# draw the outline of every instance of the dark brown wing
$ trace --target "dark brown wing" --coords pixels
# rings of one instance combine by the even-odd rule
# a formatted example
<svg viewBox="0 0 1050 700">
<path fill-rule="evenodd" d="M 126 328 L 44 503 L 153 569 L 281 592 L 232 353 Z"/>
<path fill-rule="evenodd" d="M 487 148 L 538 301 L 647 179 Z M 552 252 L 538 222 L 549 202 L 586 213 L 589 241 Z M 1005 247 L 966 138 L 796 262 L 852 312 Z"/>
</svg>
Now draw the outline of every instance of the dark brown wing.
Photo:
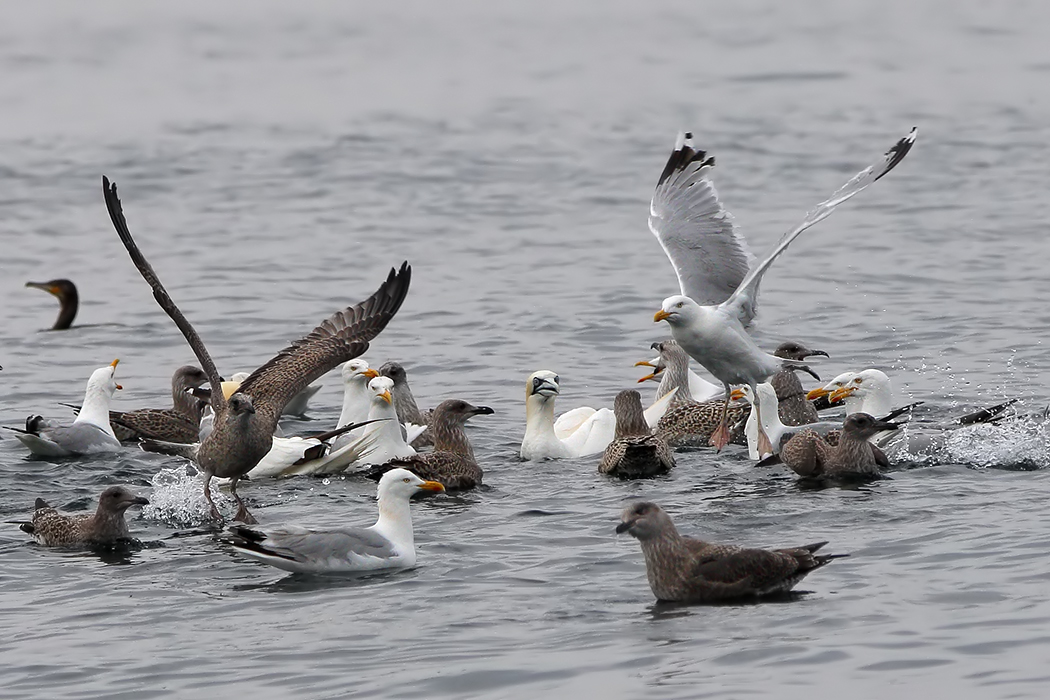
<svg viewBox="0 0 1050 700">
<path fill-rule="evenodd" d="M 406 261 L 398 271 L 391 270 L 386 280 L 373 295 L 361 302 L 334 314 L 301 339 L 295 341 L 253 372 L 240 386 L 238 391 L 251 396 L 257 417 L 269 420 L 274 427 L 286 403 L 309 384 L 341 363 L 357 357 L 366 351 L 370 341 L 379 334 L 399 309 L 407 294 L 411 276 L 411 268 Z"/>
<path fill-rule="evenodd" d="M 727 584 L 748 583 L 748 587 L 756 591 L 761 591 L 792 577 L 799 569 L 799 564 L 796 558 L 788 553 L 758 549 L 744 549 L 726 557 L 700 564 L 694 568 L 693 575 L 707 581 L 717 582 Z"/>
<path fill-rule="evenodd" d="M 199 438 L 199 427 L 185 417 L 169 409 L 141 409 L 125 413 L 111 412 L 110 417 L 111 422 L 134 431 L 137 436 L 170 442 L 183 443 L 197 442 Z"/>
<path fill-rule="evenodd" d="M 482 483 L 483 472 L 477 464 L 466 456 L 444 451 L 437 451 L 393 460 L 386 464 L 377 466 L 367 473 L 368 477 L 377 480 L 390 469 L 403 468 L 410 470 L 422 479 L 440 482 L 448 490 L 462 490 L 474 488 Z"/>
<path fill-rule="evenodd" d="M 120 238 L 141 275 L 151 286 L 155 299 L 161 307 L 177 325 L 191 347 L 208 377 L 210 385 L 215 388 L 221 385 L 220 376 L 203 342 L 195 330 L 168 294 L 151 266 L 141 252 L 130 234 L 117 193 L 116 185 L 103 176 L 102 181 L 105 201 L 113 224 Z M 221 392 L 216 392 L 217 396 L 212 402 L 212 406 L 217 415 L 226 409 L 226 402 Z"/>
</svg>

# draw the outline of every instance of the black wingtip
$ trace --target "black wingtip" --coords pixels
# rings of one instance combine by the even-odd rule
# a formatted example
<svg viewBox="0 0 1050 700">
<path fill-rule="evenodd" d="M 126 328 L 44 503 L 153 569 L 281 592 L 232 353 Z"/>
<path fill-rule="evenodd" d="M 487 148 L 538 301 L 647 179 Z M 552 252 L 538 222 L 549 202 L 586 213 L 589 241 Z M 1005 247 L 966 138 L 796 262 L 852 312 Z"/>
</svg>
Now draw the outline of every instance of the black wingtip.
<svg viewBox="0 0 1050 700">
<path fill-rule="evenodd" d="M 688 143 L 693 137 L 692 132 L 686 132 L 680 137 L 681 143 L 676 143 L 676 147 L 672 152 L 658 181 L 657 188 L 661 185 L 673 174 L 682 170 L 692 163 L 699 161 L 699 167 L 715 166 L 715 158 L 707 155 L 706 151 L 695 149 L 692 144 Z"/>
<path fill-rule="evenodd" d="M 874 179 L 876 181 L 892 170 L 896 165 L 900 163 L 909 152 L 914 144 L 917 136 L 917 127 L 913 127 L 908 135 L 898 141 L 886 154 L 886 160 L 881 173 Z"/>
</svg>

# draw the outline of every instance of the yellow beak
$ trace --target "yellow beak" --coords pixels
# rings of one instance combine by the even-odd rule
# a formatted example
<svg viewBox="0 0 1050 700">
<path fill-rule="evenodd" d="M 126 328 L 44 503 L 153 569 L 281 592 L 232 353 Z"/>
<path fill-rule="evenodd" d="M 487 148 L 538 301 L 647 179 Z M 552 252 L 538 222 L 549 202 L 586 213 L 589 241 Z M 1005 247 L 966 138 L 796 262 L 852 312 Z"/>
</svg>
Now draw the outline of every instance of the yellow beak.
<svg viewBox="0 0 1050 700">
<path fill-rule="evenodd" d="M 385 390 L 381 393 L 377 395 L 389 404 L 392 403 L 392 397 L 389 390 Z"/>
<path fill-rule="evenodd" d="M 119 362 L 119 359 L 115 359 L 111 364 L 111 367 L 115 369 Z"/>
<path fill-rule="evenodd" d="M 240 382 L 228 381 L 221 382 L 221 389 L 225 399 L 229 399 L 240 387 Z"/>
<path fill-rule="evenodd" d="M 445 488 L 440 482 L 434 481 L 425 481 L 417 487 L 421 490 L 436 492 L 444 492 Z"/>
<path fill-rule="evenodd" d="M 746 395 L 744 391 L 740 389 L 734 389 L 731 391 L 730 398 L 732 400 L 741 400 L 745 399 Z"/>
<path fill-rule="evenodd" d="M 373 379 L 381 375 L 375 369 L 369 368 L 360 373 L 364 376 L 368 377 L 369 379 Z"/>
<path fill-rule="evenodd" d="M 827 396 L 830 392 L 822 387 L 811 390 L 806 394 L 806 399 L 811 401 L 820 398 Z"/>
<path fill-rule="evenodd" d="M 654 314 L 654 322 L 658 322 L 666 319 L 671 315 L 662 309 Z"/>
<path fill-rule="evenodd" d="M 835 403 L 853 395 L 857 388 L 852 386 L 848 386 L 846 387 L 842 387 L 837 389 L 830 394 L 829 399 L 830 403 Z"/>
<path fill-rule="evenodd" d="M 649 361 L 639 361 L 634 364 L 635 367 L 641 366 L 654 367 L 654 365 Z"/>
<path fill-rule="evenodd" d="M 651 373 L 651 374 L 646 375 L 637 380 L 637 383 L 642 383 L 648 380 L 655 380 L 656 378 L 656 374 Z"/>
</svg>

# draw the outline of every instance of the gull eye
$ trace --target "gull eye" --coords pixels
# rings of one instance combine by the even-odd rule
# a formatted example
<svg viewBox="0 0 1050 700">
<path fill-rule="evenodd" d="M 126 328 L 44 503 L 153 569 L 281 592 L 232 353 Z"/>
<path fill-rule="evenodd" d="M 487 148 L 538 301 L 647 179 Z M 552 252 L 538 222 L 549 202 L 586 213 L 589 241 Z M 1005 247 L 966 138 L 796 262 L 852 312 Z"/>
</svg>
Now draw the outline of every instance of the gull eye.
<svg viewBox="0 0 1050 700">
<path fill-rule="evenodd" d="M 411 480 L 408 478 L 403 478 L 403 482 L 406 483 L 410 483 Z"/>
<path fill-rule="evenodd" d="M 683 308 L 684 304 L 684 302 L 679 302 L 676 304 L 676 308 Z"/>
<path fill-rule="evenodd" d="M 853 381 L 857 384 L 859 384 L 863 383 L 863 378 L 858 377 Z"/>
</svg>

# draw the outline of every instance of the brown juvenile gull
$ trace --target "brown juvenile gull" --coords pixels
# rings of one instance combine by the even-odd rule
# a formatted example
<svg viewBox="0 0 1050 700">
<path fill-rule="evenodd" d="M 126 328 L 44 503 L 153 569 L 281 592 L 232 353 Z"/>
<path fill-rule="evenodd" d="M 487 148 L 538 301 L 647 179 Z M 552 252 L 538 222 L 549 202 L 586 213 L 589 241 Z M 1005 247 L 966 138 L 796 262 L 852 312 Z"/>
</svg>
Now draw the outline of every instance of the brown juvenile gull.
<svg viewBox="0 0 1050 700">
<path fill-rule="evenodd" d="M 657 399 L 661 398 L 677 387 L 686 387 L 691 399 L 700 402 L 721 397 L 722 387 L 703 379 L 689 368 L 689 357 L 680 347 L 675 340 L 671 339 L 660 342 L 654 342 L 651 347 L 659 352 L 660 356 L 653 360 L 636 362 L 634 366 L 647 366 L 653 369 L 652 373 L 639 379 L 638 383 L 659 378 L 659 384 L 656 394 Z M 666 372 L 669 358 L 667 354 L 676 351 L 681 354 L 682 360 L 681 372 L 673 376 Z"/>
<path fill-rule="evenodd" d="M 432 452 L 392 460 L 371 470 L 368 475 L 376 479 L 394 467 L 404 467 L 424 479 L 440 482 L 447 490 L 464 490 L 471 489 L 482 483 L 483 471 L 477 463 L 471 444 L 464 429 L 466 421 L 476 415 L 494 414 L 493 409 L 485 406 L 476 406 L 458 399 L 450 399 L 442 402 L 431 413 L 430 431 L 433 435 L 434 448 Z"/>
<path fill-rule="evenodd" d="M 426 415 L 420 411 L 409 386 L 407 379 L 407 374 L 403 366 L 396 362 L 387 362 L 379 368 L 379 375 L 391 378 L 394 383 L 390 391 L 393 399 L 393 405 L 399 422 L 407 432 L 406 438 L 409 444 L 415 449 L 433 445 L 434 439 L 429 429 L 430 411 Z M 413 438 L 411 434 L 418 430 L 422 431 Z"/>
<path fill-rule="evenodd" d="M 171 380 L 173 407 L 168 409 L 141 409 L 125 412 L 110 411 L 110 422 L 119 439 L 125 441 L 145 438 L 180 443 L 197 441 L 200 421 L 205 403 L 191 394 L 190 390 L 198 388 L 208 383 L 208 376 L 200 369 L 189 364 L 176 370 Z"/>
<path fill-rule="evenodd" d="M 129 530 L 123 515 L 129 506 L 149 504 L 146 498 L 137 496 L 122 486 L 112 486 L 103 491 L 95 513 L 91 515 L 65 515 L 50 507 L 43 499 L 37 498 L 31 522 L 20 524 L 20 529 L 31 535 L 37 543 L 47 546 L 65 546 L 83 544 L 105 544 L 129 538 Z"/>
<path fill-rule="evenodd" d="M 780 452 L 780 460 L 800 476 L 807 478 L 848 477 L 880 477 L 880 467 L 889 467 L 889 462 L 883 451 L 867 440 L 879 432 L 896 430 L 900 424 L 877 419 L 866 413 L 853 413 L 845 419 L 842 430 L 837 434 L 837 445 L 833 446 L 816 431 L 805 429 L 787 441 Z"/>
<path fill-rule="evenodd" d="M 204 495 L 216 520 L 221 517 L 211 498 L 209 486 L 212 476 L 231 478 L 230 491 L 239 505 L 235 519 L 250 523 L 256 522 L 236 492 L 237 481 L 254 467 L 270 450 L 274 432 L 285 404 L 309 384 L 339 364 L 363 354 L 401 306 L 409 287 L 411 269 L 406 261 L 398 271 L 391 270 L 387 279 L 372 296 L 357 304 L 335 313 L 305 336 L 293 342 L 252 373 L 227 400 L 220 391 L 212 391 L 211 406 L 215 415 L 213 430 L 201 443 L 197 452 L 197 463 L 204 475 Z M 128 229 L 116 188 L 103 175 L 103 190 L 109 214 L 117 232 L 139 271 L 152 288 L 156 301 L 179 327 L 208 377 L 211 387 L 221 387 L 221 378 L 202 340 L 165 290 L 156 274 L 135 243 Z"/>
<path fill-rule="evenodd" d="M 778 411 L 781 422 L 790 427 L 818 422 L 819 418 L 816 408 L 809 400 L 800 380 L 796 374 L 796 370 L 806 371 L 818 381 L 821 379 L 807 365 L 785 365 L 770 380 L 778 400 Z M 798 361 L 804 360 L 808 357 L 819 356 L 830 357 L 825 351 L 809 349 L 797 342 L 789 341 L 781 344 L 774 353 L 775 357 Z"/>
<path fill-rule="evenodd" d="M 44 283 L 32 282 L 26 282 L 25 287 L 40 289 L 53 295 L 60 301 L 60 312 L 51 330 L 64 330 L 70 328 L 78 310 L 78 292 L 74 283 L 67 279 L 55 279 Z"/>
<path fill-rule="evenodd" d="M 712 445 L 712 435 L 718 427 L 723 416 L 723 399 L 715 399 L 701 403 L 692 402 L 681 404 L 667 411 L 657 425 L 655 433 L 673 447 L 695 447 Z M 731 405 L 724 414 L 731 428 L 730 437 L 734 444 L 745 441 L 743 427 L 750 413 L 750 406 L 744 405 Z M 737 389 L 731 391 L 731 399 L 741 399 L 744 393 Z"/>
<path fill-rule="evenodd" d="M 675 464 L 673 455 L 666 441 L 660 436 L 653 434 L 645 420 L 640 394 L 634 390 L 625 390 L 618 393 L 614 401 L 614 412 L 616 420 L 615 438 L 605 450 L 598 467 L 599 472 L 626 478 L 648 477 L 668 472 Z"/>
<path fill-rule="evenodd" d="M 658 600 L 691 603 L 709 603 L 734 598 L 755 597 L 789 591 L 811 571 L 822 566 L 832 559 L 849 555 L 814 555 L 826 542 L 778 550 L 751 549 L 732 545 L 720 545 L 681 536 L 668 515 L 654 502 L 638 502 L 626 507 L 616 533 L 628 532 L 639 540 L 646 561 L 647 577 L 652 591 Z"/>
</svg>

